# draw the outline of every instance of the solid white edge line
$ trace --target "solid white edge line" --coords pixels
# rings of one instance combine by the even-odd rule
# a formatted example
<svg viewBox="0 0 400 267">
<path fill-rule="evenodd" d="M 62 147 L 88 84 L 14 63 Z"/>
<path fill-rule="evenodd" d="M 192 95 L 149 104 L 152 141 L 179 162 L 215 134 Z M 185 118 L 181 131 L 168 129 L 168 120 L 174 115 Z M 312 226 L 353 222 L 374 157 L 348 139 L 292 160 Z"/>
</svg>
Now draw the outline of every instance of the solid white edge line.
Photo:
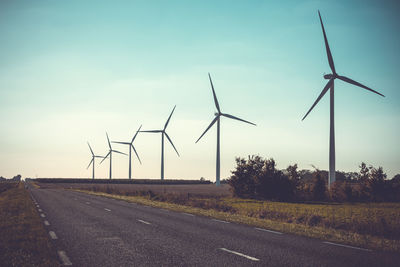
<svg viewBox="0 0 400 267">
<path fill-rule="evenodd" d="M 72 265 L 72 263 L 66 254 L 66 252 L 64 251 L 57 251 L 58 254 L 63 264 L 64 265 L 68 266 Z"/>
<path fill-rule="evenodd" d="M 42 218 L 46 217 L 45 214 L 41 213 L 40 215 Z"/>
<path fill-rule="evenodd" d="M 370 249 L 366 249 L 352 246 L 341 244 L 334 243 L 326 241 L 324 242 L 323 243 L 331 245 L 339 246 L 349 248 L 360 250 L 365 251 L 371 251 Z"/>
<path fill-rule="evenodd" d="M 49 231 L 49 234 L 52 239 L 58 239 L 57 236 L 54 231 Z"/>
<path fill-rule="evenodd" d="M 138 221 L 145 224 L 150 225 L 151 223 L 138 219 Z"/>
<path fill-rule="evenodd" d="M 255 228 L 256 230 L 263 231 L 276 234 L 283 234 L 283 233 L 275 231 L 265 229 L 259 228 Z"/>
<path fill-rule="evenodd" d="M 231 222 L 215 219 L 211 219 L 214 221 L 228 224 L 229 223 Z"/>
<path fill-rule="evenodd" d="M 103 209 L 109 212 L 112 210 L 105 208 Z"/>
<path fill-rule="evenodd" d="M 195 215 L 183 212 L 181 213 L 188 216 L 195 216 Z"/>
<path fill-rule="evenodd" d="M 48 226 L 51 224 L 46 220 L 45 219 L 44 223 L 47 227 Z"/>
<path fill-rule="evenodd" d="M 241 253 L 239 252 L 234 251 L 224 248 L 219 248 L 219 249 L 233 254 L 244 257 L 250 260 L 255 261 L 260 261 L 260 260 L 254 257 L 249 256 Z"/>
</svg>

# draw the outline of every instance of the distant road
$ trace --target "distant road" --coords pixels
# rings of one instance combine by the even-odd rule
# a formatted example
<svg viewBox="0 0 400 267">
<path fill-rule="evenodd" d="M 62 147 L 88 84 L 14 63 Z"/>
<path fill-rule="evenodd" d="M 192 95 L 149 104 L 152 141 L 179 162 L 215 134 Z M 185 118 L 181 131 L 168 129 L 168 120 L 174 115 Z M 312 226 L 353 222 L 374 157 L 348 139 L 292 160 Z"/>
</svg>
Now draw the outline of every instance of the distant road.
<svg viewBox="0 0 400 267">
<path fill-rule="evenodd" d="M 252 265 L 271 266 L 399 266 L 400 254 L 371 251 L 348 247 L 313 239 L 275 232 L 183 213 L 165 210 L 61 189 L 31 189 L 31 195 L 38 205 L 38 210 L 61 259 L 65 265 L 82 266 L 248 266 Z"/>
</svg>

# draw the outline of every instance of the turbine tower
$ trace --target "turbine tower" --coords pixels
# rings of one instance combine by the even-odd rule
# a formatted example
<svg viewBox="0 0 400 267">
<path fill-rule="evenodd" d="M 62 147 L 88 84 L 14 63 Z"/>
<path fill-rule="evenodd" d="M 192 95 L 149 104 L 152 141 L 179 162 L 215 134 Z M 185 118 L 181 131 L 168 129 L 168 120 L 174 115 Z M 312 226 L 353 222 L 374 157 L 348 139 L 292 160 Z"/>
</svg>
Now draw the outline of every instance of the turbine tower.
<svg viewBox="0 0 400 267">
<path fill-rule="evenodd" d="M 222 113 L 218 102 L 214 88 L 210 74 L 208 73 L 209 78 L 213 94 L 215 104 L 217 111 L 216 113 L 215 111 L 215 117 L 207 128 L 203 133 L 198 139 L 196 142 L 197 143 L 203 136 L 213 125 L 216 121 L 217 123 L 217 143 L 216 162 L 216 186 L 220 186 L 220 117 L 223 116 L 232 119 L 241 121 L 250 124 L 257 126 L 253 123 L 225 113 Z"/>
<path fill-rule="evenodd" d="M 87 167 L 87 169 L 89 168 L 91 164 L 93 164 L 92 169 L 92 179 L 96 178 L 95 177 L 95 158 L 103 158 L 103 156 L 99 156 L 95 155 L 88 141 L 87 143 L 88 145 L 92 155 L 92 159 Z"/>
<path fill-rule="evenodd" d="M 133 143 L 142 126 L 141 125 L 135 134 L 130 142 L 126 142 L 112 141 L 112 143 L 115 143 L 127 145 L 129 146 L 129 179 L 131 179 L 131 154 L 132 148 L 135 153 L 141 165 L 141 161 L 139 156 L 134 146 L 133 147 Z"/>
<path fill-rule="evenodd" d="M 384 95 L 364 85 L 344 76 L 337 74 L 334 64 L 332 55 L 329 46 L 321 16 L 319 10 L 318 12 L 324 38 L 324 39 L 329 65 L 332 72 L 333 73 L 324 75 L 325 79 L 329 80 L 316 100 L 306 114 L 302 119 L 303 121 L 328 90 L 330 90 L 330 122 L 329 157 L 329 180 L 328 184 L 329 186 L 336 181 L 335 174 L 335 153 L 334 120 L 334 80 L 339 79 L 343 81 L 362 88 L 382 96 L 384 97 Z"/>
<path fill-rule="evenodd" d="M 141 131 L 139 132 L 150 133 L 161 133 L 161 180 L 164 180 L 164 136 L 167 137 L 168 140 L 176 152 L 178 156 L 180 156 L 172 141 L 166 132 L 166 129 L 168 125 L 174 111 L 176 107 L 176 105 L 175 105 L 162 130 L 149 130 Z"/>
<path fill-rule="evenodd" d="M 109 173 L 109 179 L 113 178 L 112 177 L 112 152 L 115 152 L 120 154 L 127 155 L 127 154 L 112 149 L 111 145 L 107 132 L 106 133 L 107 139 L 109 147 L 109 151 L 106 156 L 104 156 L 103 160 L 99 163 L 101 164 L 109 155 L 110 160 Z"/>
</svg>

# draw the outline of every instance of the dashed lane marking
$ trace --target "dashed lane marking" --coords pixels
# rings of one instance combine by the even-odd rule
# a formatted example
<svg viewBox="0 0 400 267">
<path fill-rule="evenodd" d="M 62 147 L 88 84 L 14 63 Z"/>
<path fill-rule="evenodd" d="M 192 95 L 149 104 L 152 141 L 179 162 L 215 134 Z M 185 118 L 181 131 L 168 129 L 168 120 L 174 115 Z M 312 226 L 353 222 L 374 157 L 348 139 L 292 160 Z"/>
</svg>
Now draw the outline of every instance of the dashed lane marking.
<svg viewBox="0 0 400 267">
<path fill-rule="evenodd" d="M 254 261 L 258 261 L 260 260 L 254 257 L 249 256 L 239 252 L 234 251 L 224 248 L 220 248 L 220 250 L 234 254 L 248 259 Z"/>
<path fill-rule="evenodd" d="M 151 223 L 148 222 L 143 220 L 138 219 L 138 221 L 144 224 L 150 225 Z"/>
<path fill-rule="evenodd" d="M 44 223 L 47 227 L 48 226 L 51 224 L 46 220 L 45 219 Z"/>
<path fill-rule="evenodd" d="M 323 242 L 323 243 L 331 245 L 339 246 L 349 248 L 360 250 L 365 251 L 370 251 L 372 250 L 357 247 L 346 245 L 340 244 L 329 242 L 325 241 L 327 242 Z"/>
<path fill-rule="evenodd" d="M 46 217 L 45 214 L 41 213 L 40 215 L 42 218 Z"/>
<path fill-rule="evenodd" d="M 39 208 L 38 211 L 41 212 L 42 212 L 42 209 Z"/>
<path fill-rule="evenodd" d="M 66 252 L 64 251 L 57 251 L 58 254 L 61 261 L 62 261 L 63 265 L 68 266 L 72 265 L 72 263 L 66 254 Z"/>
<path fill-rule="evenodd" d="M 267 232 L 277 234 L 281 234 L 279 235 L 283 234 L 283 233 L 275 231 L 265 229 L 259 228 L 254 228 L 257 230 Z"/>
<path fill-rule="evenodd" d="M 87 205 L 90 205 L 90 202 L 86 202 Z"/>
<path fill-rule="evenodd" d="M 231 222 L 215 219 L 211 219 L 214 221 L 222 223 L 226 223 L 227 224 Z"/>
<path fill-rule="evenodd" d="M 49 234 L 52 239 L 57 239 L 57 236 L 54 231 L 49 231 Z"/>
<path fill-rule="evenodd" d="M 103 209 L 109 212 L 112 210 L 105 208 Z"/>
</svg>

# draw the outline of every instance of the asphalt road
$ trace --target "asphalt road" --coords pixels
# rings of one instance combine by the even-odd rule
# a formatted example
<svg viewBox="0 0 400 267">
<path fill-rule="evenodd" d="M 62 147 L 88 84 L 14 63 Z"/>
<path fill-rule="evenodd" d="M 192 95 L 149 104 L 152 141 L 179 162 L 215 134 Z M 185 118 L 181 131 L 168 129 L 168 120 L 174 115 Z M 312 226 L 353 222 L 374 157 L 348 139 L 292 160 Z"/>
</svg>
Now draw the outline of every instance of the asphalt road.
<svg viewBox="0 0 400 267">
<path fill-rule="evenodd" d="M 365 250 L 329 243 L 319 240 L 274 232 L 243 225 L 214 220 L 209 218 L 161 209 L 60 189 L 38 189 L 30 188 L 31 194 L 52 240 L 64 265 L 83 266 L 249 266 L 253 265 L 270 266 L 399 266 L 400 258 L 398 254 Z"/>
</svg>

